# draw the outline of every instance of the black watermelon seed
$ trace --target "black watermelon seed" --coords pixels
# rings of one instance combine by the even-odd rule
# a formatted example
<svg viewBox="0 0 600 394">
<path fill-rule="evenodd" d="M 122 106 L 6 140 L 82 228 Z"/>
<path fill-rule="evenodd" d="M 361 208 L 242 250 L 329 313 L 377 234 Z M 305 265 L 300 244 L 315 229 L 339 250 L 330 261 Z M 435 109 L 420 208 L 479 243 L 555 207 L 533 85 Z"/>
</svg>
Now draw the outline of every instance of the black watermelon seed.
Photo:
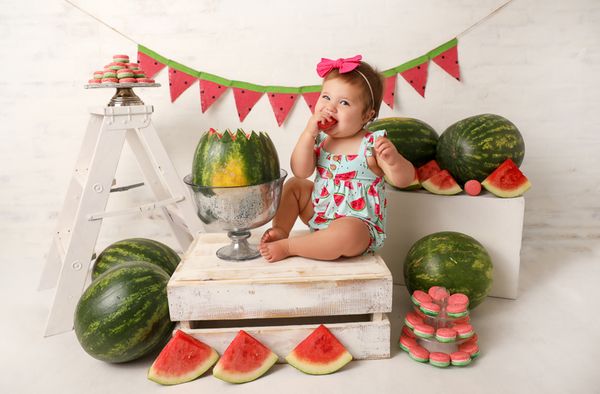
<svg viewBox="0 0 600 394">
<path fill-rule="evenodd" d="M 413 84 L 413 80 L 410 80 L 410 84 Z"/>
<path fill-rule="evenodd" d="M 187 81 L 183 81 L 185 82 L 183 83 L 187 85 L 189 83 Z"/>
<path fill-rule="evenodd" d="M 271 94 L 271 97 L 275 97 L 275 94 Z"/>
<path fill-rule="evenodd" d="M 440 57 L 443 59 L 445 59 L 445 56 L 443 55 Z"/>
<path fill-rule="evenodd" d="M 283 111 L 284 110 L 283 107 L 280 107 L 280 111 Z"/>
<path fill-rule="evenodd" d="M 216 97 L 214 96 L 212 96 L 212 99 L 216 99 Z"/>
</svg>

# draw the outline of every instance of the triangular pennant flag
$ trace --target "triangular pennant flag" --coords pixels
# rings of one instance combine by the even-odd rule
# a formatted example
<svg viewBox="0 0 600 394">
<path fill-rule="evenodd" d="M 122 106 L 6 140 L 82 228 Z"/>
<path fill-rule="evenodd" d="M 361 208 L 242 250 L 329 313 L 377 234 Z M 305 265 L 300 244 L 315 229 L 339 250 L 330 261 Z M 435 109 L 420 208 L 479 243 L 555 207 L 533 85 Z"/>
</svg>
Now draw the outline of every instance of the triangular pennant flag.
<svg viewBox="0 0 600 394">
<path fill-rule="evenodd" d="M 174 69 L 169 66 L 169 86 L 172 103 L 188 88 L 197 80 L 197 77 L 188 74 L 182 71 Z"/>
<path fill-rule="evenodd" d="M 233 91 L 239 118 L 241 122 L 242 122 L 262 95 L 264 92 L 258 92 L 250 90 L 243 88 L 235 88 L 234 86 Z"/>
<path fill-rule="evenodd" d="M 157 73 L 163 69 L 167 65 L 160 62 L 140 51 L 138 51 L 138 63 L 141 69 L 144 71 L 147 78 L 153 78 Z"/>
<path fill-rule="evenodd" d="M 396 82 L 397 78 L 397 74 L 395 74 L 386 78 L 384 84 L 383 101 L 392 109 L 393 109 L 395 93 Z"/>
<path fill-rule="evenodd" d="M 307 105 L 312 113 L 314 113 L 315 107 L 320 95 L 320 92 L 306 92 L 308 93 L 303 93 L 302 95 Z"/>
<path fill-rule="evenodd" d="M 405 80 L 424 98 L 427 79 L 428 62 L 426 61 L 414 67 L 400 73 Z"/>
<path fill-rule="evenodd" d="M 203 113 L 226 91 L 227 87 L 211 81 L 200 79 L 199 83 L 200 87 L 201 104 L 202 112 Z"/>
<path fill-rule="evenodd" d="M 289 112 L 294 104 L 298 94 L 288 93 L 276 93 L 272 92 L 268 94 L 269 100 L 274 112 L 278 125 L 281 126 L 285 120 Z"/>
<path fill-rule="evenodd" d="M 457 44 L 431 59 L 449 74 L 456 79 L 460 81 L 460 73 L 458 59 Z"/>
</svg>

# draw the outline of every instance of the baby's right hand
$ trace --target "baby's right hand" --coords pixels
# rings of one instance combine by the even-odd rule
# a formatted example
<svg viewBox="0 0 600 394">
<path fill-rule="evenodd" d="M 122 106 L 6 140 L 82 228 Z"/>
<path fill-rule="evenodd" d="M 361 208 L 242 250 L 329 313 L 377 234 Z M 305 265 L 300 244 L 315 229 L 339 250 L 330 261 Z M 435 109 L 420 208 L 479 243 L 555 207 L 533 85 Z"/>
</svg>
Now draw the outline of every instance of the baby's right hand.
<svg viewBox="0 0 600 394">
<path fill-rule="evenodd" d="M 329 113 L 324 111 L 322 112 L 315 112 L 309 119 L 306 126 L 305 133 L 309 133 L 315 139 L 318 135 L 320 130 L 324 131 L 330 128 L 333 124 L 337 123 L 337 120 Z"/>
</svg>

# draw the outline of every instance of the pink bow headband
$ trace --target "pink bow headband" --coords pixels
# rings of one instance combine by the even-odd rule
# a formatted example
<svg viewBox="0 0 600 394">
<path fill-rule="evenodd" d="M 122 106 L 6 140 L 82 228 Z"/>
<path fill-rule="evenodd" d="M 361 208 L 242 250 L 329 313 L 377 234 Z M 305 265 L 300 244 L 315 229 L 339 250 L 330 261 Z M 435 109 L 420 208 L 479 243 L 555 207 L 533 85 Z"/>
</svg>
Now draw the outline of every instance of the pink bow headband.
<svg viewBox="0 0 600 394">
<path fill-rule="evenodd" d="M 362 72 L 357 69 L 361 65 L 362 55 L 357 55 L 350 58 L 341 58 L 334 60 L 323 58 L 321 60 L 317 65 L 317 72 L 320 77 L 325 77 L 328 73 L 334 69 L 339 69 L 339 73 L 343 74 L 348 72 L 355 71 L 362 76 L 366 83 L 369 89 L 371 97 L 371 102 L 374 107 L 374 97 L 373 90 L 370 83 L 367 78 Z"/>
</svg>

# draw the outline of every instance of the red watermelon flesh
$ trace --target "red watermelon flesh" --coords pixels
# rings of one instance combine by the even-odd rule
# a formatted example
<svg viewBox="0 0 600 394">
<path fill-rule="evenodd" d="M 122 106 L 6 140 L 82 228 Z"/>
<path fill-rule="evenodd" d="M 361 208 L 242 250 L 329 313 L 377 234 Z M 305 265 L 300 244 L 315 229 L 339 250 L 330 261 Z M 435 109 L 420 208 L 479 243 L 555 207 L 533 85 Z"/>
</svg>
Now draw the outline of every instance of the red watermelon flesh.
<svg viewBox="0 0 600 394">
<path fill-rule="evenodd" d="M 291 365 L 303 372 L 315 375 L 327 374 L 335 372 L 352 360 L 352 356 L 347 350 L 329 330 L 323 325 L 321 325 L 292 350 L 292 352 L 286 357 L 286 361 Z"/>
<path fill-rule="evenodd" d="M 362 211 L 366 206 L 366 202 L 364 198 L 362 197 L 361 197 L 357 199 L 349 202 L 350 208 L 353 210 L 358 211 Z"/>
<path fill-rule="evenodd" d="M 183 383 L 191 381 L 197 378 L 203 374 L 218 360 L 219 356 L 217 352 L 209 346 L 178 329 L 175 334 L 163 349 L 154 362 L 148 372 L 148 379 L 163 385 L 171 385 Z"/>
<path fill-rule="evenodd" d="M 418 178 L 421 183 L 423 182 L 429 178 L 433 175 L 441 171 L 441 169 L 436 161 L 437 160 L 431 160 L 417 169 Z"/>
<path fill-rule="evenodd" d="M 442 170 L 429 178 L 422 183 L 423 188 L 434 194 L 445 195 L 451 195 L 459 193 L 463 190 L 461 188 L 447 170 Z"/>
<path fill-rule="evenodd" d="M 213 369 L 213 375 L 221 380 L 232 383 L 245 383 L 256 379 L 268 371 L 278 361 L 278 356 L 263 344 L 241 329 L 223 354 Z"/>
<path fill-rule="evenodd" d="M 507 159 L 481 183 L 484 188 L 499 197 L 505 197 L 507 198 L 520 196 L 526 192 L 531 186 L 530 182 L 525 175 L 521 172 L 516 164 L 510 159 L 510 158 Z"/>
</svg>

